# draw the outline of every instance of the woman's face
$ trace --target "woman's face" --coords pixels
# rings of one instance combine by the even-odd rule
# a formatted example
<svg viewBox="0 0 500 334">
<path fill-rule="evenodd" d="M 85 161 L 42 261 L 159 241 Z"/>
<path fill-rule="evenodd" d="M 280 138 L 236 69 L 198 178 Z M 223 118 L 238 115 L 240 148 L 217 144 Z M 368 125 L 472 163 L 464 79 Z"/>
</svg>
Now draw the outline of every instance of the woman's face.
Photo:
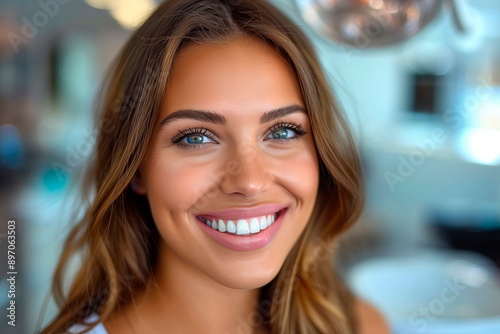
<svg viewBox="0 0 500 334">
<path fill-rule="evenodd" d="M 138 192 L 147 195 L 154 220 L 161 236 L 159 264 L 180 263 L 227 287 L 245 289 L 257 288 L 266 284 L 276 276 L 286 257 L 306 226 L 315 203 L 319 177 L 318 159 L 308 117 L 295 73 L 285 60 L 271 47 L 256 38 L 238 38 L 224 43 L 187 45 L 178 55 L 174 64 L 160 117 L 147 154 L 140 169 Z"/>
</svg>

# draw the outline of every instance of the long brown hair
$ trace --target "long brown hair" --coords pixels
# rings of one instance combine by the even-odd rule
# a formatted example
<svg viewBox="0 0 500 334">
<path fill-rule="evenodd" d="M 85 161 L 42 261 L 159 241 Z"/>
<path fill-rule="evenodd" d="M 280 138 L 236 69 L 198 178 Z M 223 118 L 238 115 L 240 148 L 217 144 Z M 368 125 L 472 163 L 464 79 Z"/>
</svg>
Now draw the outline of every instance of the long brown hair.
<svg viewBox="0 0 500 334">
<path fill-rule="evenodd" d="M 348 126 L 333 97 L 310 42 L 291 20 L 265 1 L 243 0 L 166 0 L 132 36 L 122 50 L 109 73 L 104 89 L 105 94 L 98 110 L 97 124 L 98 134 L 94 156 L 86 175 L 84 194 L 89 200 L 85 214 L 69 235 L 54 277 L 53 292 L 61 311 L 42 333 L 65 333 L 72 324 L 80 323 L 91 314 L 97 313 L 101 321 L 105 321 L 125 303 L 129 302 L 137 291 L 150 281 L 155 263 L 159 236 L 153 221 L 146 198 L 135 194 L 129 186 L 145 154 L 161 107 L 168 78 L 177 53 L 186 43 L 215 43 L 237 36 L 254 36 L 266 41 L 285 57 L 296 72 L 309 116 L 320 162 L 320 183 L 315 208 L 306 229 L 290 253 L 276 278 L 262 289 L 261 297 L 262 315 L 274 333 L 355 333 L 356 324 L 351 296 L 333 269 L 332 261 L 338 236 L 356 220 L 362 206 L 362 185 L 359 160 Z M 67 292 L 63 287 L 68 266 L 75 255 L 81 255 L 81 264 Z"/>
</svg>

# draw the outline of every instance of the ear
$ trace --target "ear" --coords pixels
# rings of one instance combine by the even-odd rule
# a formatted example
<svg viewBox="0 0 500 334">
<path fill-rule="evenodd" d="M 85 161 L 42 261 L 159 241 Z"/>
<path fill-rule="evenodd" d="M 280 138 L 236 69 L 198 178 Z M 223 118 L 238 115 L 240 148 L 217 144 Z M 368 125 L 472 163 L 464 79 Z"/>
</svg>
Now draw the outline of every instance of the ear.
<svg viewBox="0 0 500 334">
<path fill-rule="evenodd" d="M 139 170 L 135 175 L 130 184 L 132 191 L 140 195 L 146 195 L 146 188 L 144 185 L 144 181 L 143 183 Z"/>
</svg>

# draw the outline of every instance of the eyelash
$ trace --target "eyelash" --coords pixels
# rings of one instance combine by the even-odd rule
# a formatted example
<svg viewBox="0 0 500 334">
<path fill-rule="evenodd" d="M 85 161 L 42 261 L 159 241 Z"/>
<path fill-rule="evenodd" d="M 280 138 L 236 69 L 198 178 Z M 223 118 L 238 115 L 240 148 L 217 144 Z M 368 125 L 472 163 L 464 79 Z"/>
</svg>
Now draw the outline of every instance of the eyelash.
<svg viewBox="0 0 500 334">
<path fill-rule="evenodd" d="M 199 134 L 207 137 L 216 142 L 217 142 L 215 138 L 216 137 L 210 130 L 203 128 L 191 128 L 184 130 L 180 130 L 178 134 L 174 137 L 171 140 L 172 143 L 182 148 L 189 149 L 194 149 L 203 147 L 209 143 L 195 144 L 187 144 L 181 143 L 182 140 L 189 135 L 194 134 Z"/>
<path fill-rule="evenodd" d="M 201 148 L 205 146 L 210 143 L 194 144 L 185 144 L 180 142 L 189 135 L 194 134 L 199 134 L 207 137 L 217 143 L 216 137 L 211 131 L 205 128 L 189 128 L 184 130 L 180 130 L 178 134 L 170 140 L 172 143 L 182 148 L 187 149 L 194 149 Z M 281 122 L 274 125 L 267 131 L 267 135 L 274 131 L 282 128 L 292 130 L 296 133 L 295 137 L 283 139 L 274 139 L 275 141 L 282 142 L 288 142 L 293 140 L 297 140 L 298 138 L 308 133 L 304 130 L 302 125 L 297 123 L 289 122 Z"/>
<path fill-rule="evenodd" d="M 274 125 L 268 130 L 268 134 L 274 131 L 282 128 L 291 130 L 295 131 L 296 135 L 296 137 L 289 138 L 283 139 L 274 139 L 275 141 L 282 142 L 286 142 L 296 140 L 308 133 L 302 128 L 304 127 L 300 124 L 295 123 L 291 122 L 281 122 Z"/>
</svg>

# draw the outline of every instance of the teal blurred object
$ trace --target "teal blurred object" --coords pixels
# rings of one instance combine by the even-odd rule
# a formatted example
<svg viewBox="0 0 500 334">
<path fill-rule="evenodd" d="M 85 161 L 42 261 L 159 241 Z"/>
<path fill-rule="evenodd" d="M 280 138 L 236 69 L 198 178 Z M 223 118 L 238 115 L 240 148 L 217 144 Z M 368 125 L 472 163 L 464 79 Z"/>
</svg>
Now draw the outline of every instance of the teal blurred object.
<svg viewBox="0 0 500 334">
<path fill-rule="evenodd" d="M 23 162 L 23 146 L 21 136 L 19 130 L 14 126 L 10 124 L 5 124 L 0 126 L 0 168 L 6 168 L 4 169 L 14 170 L 20 168 Z"/>
<path fill-rule="evenodd" d="M 41 174 L 43 185 L 46 190 L 50 192 L 57 192 L 61 191 L 65 189 L 68 183 L 68 178 L 65 174 L 59 173 L 51 168 L 44 170 Z"/>
</svg>

